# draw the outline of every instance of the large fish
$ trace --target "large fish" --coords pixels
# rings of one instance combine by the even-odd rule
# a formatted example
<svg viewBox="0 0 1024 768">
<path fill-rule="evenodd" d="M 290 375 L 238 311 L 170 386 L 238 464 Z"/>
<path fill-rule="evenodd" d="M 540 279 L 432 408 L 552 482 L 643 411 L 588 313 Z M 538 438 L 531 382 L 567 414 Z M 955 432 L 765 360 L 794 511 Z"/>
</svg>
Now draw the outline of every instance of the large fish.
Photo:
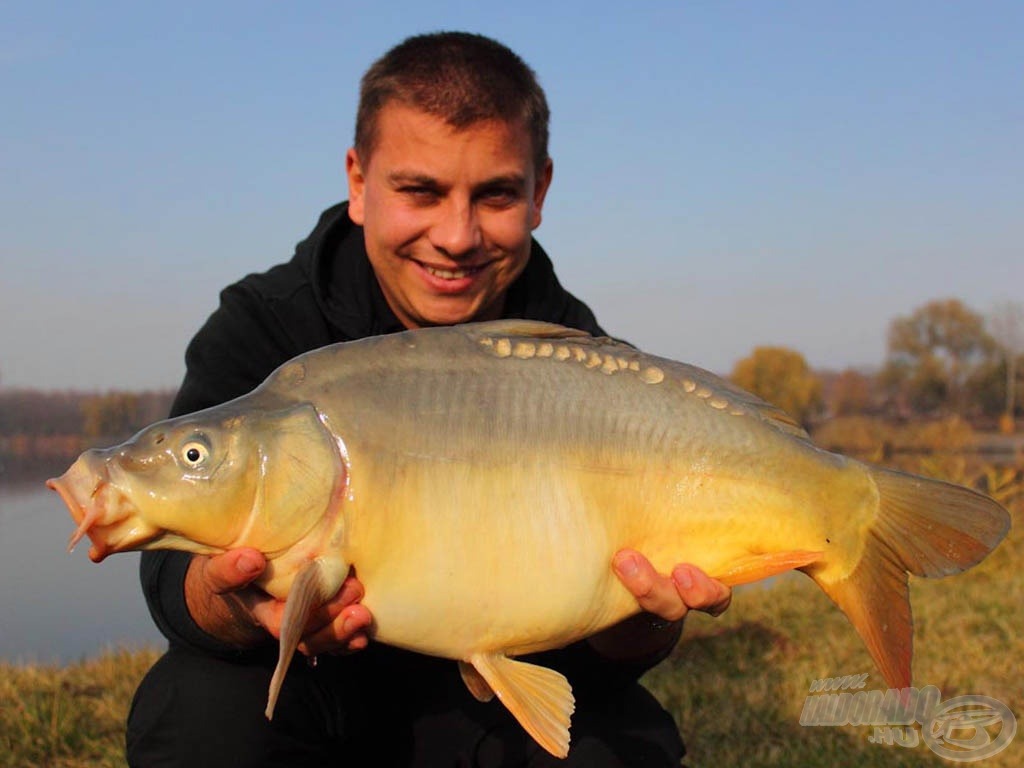
<svg viewBox="0 0 1024 768">
<path fill-rule="evenodd" d="M 333 596 L 353 565 L 358 570 L 377 641 L 458 661 L 469 691 L 484 701 L 495 693 L 539 744 L 558 757 L 567 754 L 573 699 L 570 684 L 556 671 L 515 660 L 519 655 L 570 644 L 640 610 L 610 568 L 614 552 L 626 546 L 641 551 L 663 572 L 684 561 L 733 586 L 799 567 L 847 613 L 891 688 L 910 685 L 912 627 L 906 574 L 933 577 L 956 573 L 982 560 L 1009 530 L 1009 515 L 994 500 L 965 488 L 866 465 L 819 449 L 786 414 L 699 368 L 641 353 L 627 345 L 541 322 L 501 321 L 401 333 L 326 347 L 288 361 L 252 393 L 217 407 L 155 424 L 120 446 L 85 452 L 62 477 L 48 482 L 62 496 L 78 526 L 71 544 L 88 534 L 93 561 L 123 550 L 169 548 L 211 554 L 246 545 L 266 553 L 270 565 L 257 583 L 271 595 L 287 599 L 279 662 L 269 690 L 268 717 L 310 609 Z"/>
</svg>

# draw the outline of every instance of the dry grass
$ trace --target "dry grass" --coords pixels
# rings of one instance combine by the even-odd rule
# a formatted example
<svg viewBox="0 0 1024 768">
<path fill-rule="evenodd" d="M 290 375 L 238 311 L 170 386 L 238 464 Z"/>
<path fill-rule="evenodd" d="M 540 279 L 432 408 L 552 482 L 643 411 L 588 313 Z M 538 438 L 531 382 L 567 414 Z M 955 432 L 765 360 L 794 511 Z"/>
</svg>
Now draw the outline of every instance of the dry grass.
<svg viewBox="0 0 1024 768">
<path fill-rule="evenodd" d="M 158 656 L 156 651 L 131 652 L 119 650 L 105 652 L 97 658 L 64 667 L 54 666 L 0 664 L 0 766 L 7 768 L 110 768 L 124 765 L 124 727 L 131 698 L 139 681 Z"/>
<path fill-rule="evenodd" d="M 877 461 L 890 452 L 936 453 L 941 454 L 957 453 L 971 447 L 976 438 L 976 433 L 968 422 L 955 416 L 938 420 L 909 422 L 904 424 L 897 424 L 878 418 L 863 416 L 846 416 L 830 419 L 816 427 L 813 432 L 815 443 L 830 450 Z"/>
</svg>

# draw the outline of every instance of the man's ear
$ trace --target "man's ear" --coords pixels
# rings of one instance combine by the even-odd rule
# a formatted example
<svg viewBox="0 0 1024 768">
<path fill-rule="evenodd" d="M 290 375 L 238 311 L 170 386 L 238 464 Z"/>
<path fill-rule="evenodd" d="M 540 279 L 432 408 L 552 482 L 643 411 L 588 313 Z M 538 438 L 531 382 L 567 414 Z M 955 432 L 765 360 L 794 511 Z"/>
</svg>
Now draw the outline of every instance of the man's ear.
<svg viewBox="0 0 1024 768">
<path fill-rule="evenodd" d="M 350 148 L 346 154 L 346 172 L 349 189 L 349 205 L 348 212 L 349 216 L 354 223 L 361 226 L 364 222 L 365 216 L 364 198 L 365 192 L 365 178 L 362 167 L 355 148 Z"/>
<path fill-rule="evenodd" d="M 542 218 L 542 210 L 547 191 L 550 186 L 553 176 L 553 162 L 549 157 L 545 163 L 543 169 L 538 173 L 536 178 L 532 196 L 533 211 L 530 224 L 532 229 L 536 229 L 541 224 Z"/>
</svg>

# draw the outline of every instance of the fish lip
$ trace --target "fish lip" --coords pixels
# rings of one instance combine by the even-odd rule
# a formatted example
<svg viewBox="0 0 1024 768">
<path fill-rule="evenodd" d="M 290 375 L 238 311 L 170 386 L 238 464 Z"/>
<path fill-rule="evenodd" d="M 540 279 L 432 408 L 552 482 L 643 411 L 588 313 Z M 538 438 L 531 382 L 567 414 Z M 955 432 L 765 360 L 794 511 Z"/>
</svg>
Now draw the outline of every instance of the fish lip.
<svg viewBox="0 0 1024 768">
<path fill-rule="evenodd" d="M 106 482 L 105 472 L 90 472 L 87 468 L 80 465 L 81 459 L 59 477 L 46 480 L 46 486 L 57 492 L 66 506 L 73 520 L 80 528 L 82 534 L 93 524 L 87 519 L 91 516 L 95 519 L 102 513 L 97 504 L 101 489 Z"/>
<path fill-rule="evenodd" d="M 91 544 L 88 555 L 93 562 L 99 563 L 111 554 L 134 548 L 138 545 L 154 538 L 157 533 L 136 525 L 137 515 L 133 513 L 134 508 L 120 490 L 110 483 L 105 464 L 96 465 L 87 460 L 83 464 L 75 463 L 63 476 L 46 480 L 46 486 L 60 495 L 77 527 L 69 540 L 68 551 L 71 552 L 81 539 L 87 536 Z M 117 494 L 115 505 L 110 503 L 112 494 Z"/>
<path fill-rule="evenodd" d="M 49 489 L 57 492 L 66 506 L 73 520 L 76 524 L 80 523 L 86 514 L 84 508 L 80 505 L 69 487 L 70 484 L 66 474 L 59 477 L 48 479 L 45 484 Z"/>
<path fill-rule="evenodd" d="M 48 479 L 45 486 L 57 492 L 66 506 L 72 519 L 77 526 L 68 543 L 67 549 L 70 554 L 85 535 L 89 536 L 92 545 L 89 551 L 89 558 L 95 562 L 101 562 L 109 553 L 104 541 L 98 537 L 94 538 L 95 530 L 95 521 L 101 513 L 97 507 L 97 497 L 105 479 L 96 474 L 91 489 L 86 493 L 82 492 L 87 486 L 76 462 L 63 476 Z M 83 496 L 93 504 L 91 510 L 79 499 Z"/>
</svg>

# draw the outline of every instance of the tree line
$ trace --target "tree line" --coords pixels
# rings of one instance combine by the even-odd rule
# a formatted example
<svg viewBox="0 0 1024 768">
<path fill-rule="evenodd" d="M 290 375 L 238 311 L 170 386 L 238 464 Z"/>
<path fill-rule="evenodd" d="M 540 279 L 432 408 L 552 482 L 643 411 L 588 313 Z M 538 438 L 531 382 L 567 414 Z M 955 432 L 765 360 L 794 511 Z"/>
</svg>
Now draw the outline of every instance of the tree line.
<svg viewBox="0 0 1024 768">
<path fill-rule="evenodd" d="M 63 392 L 46 392 L 24 389 L 0 390 L 0 462 L 13 463 L 34 459 L 64 459 L 75 455 L 86 447 L 108 444 L 127 438 L 148 424 L 166 417 L 174 394 L 172 390 L 134 392 L 115 391 L 103 393 Z"/>
<path fill-rule="evenodd" d="M 867 415 L 895 420 L 933 419 L 953 416 L 984 426 L 998 424 L 1002 432 L 1013 432 L 1015 419 L 1021 417 L 1024 364 L 1024 304 L 1005 302 L 986 317 L 954 298 L 930 301 L 907 315 L 893 319 L 889 324 L 886 357 L 877 370 L 812 371 L 800 353 L 787 347 L 759 347 L 733 367 L 731 381 L 780 407 L 806 425 L 837 416 Z"/>
</svg>

